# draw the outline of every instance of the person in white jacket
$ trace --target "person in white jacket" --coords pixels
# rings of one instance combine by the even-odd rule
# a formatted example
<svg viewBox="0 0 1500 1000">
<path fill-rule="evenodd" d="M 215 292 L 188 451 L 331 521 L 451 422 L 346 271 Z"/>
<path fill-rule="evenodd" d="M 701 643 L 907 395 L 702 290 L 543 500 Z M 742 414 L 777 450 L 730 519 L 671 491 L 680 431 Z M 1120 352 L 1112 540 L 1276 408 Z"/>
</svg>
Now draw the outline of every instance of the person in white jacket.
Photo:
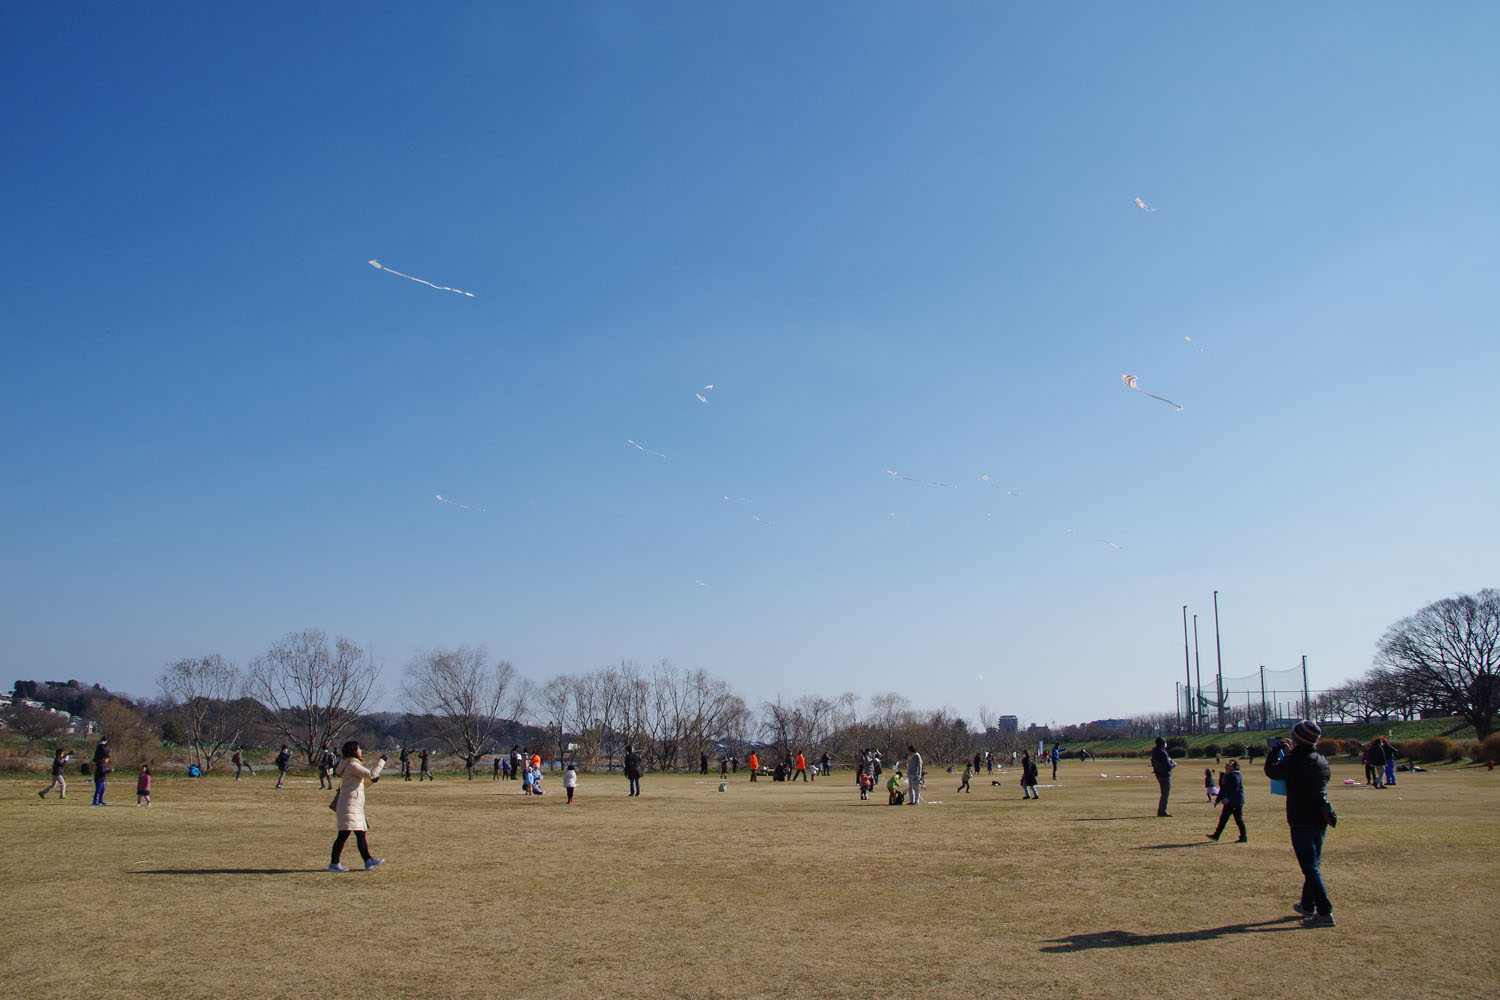
<svg viewBox="0 0 1500 1000">
<path fill-rule="evenodd" d="M 914 746 L 908 745 L 908 751 L 909 755 L 907 773 L 909 784 L 909 792 L 908 805 L 916 805 L 920 804 L 920 792 L 922 788 L 924 776 L 922 758 Z"/>
<path fill-rule="evenodd" d="M 328 872 L 346 872 L 350 870 L 339 862 L 342 850 L 351 832 L 355 835 L 357 846 L 366 870 L 371 870 L 383 863 L 383 859 L 372 858 L 368 848 L 367 839 L 368 827 L 364 810 L 365 786 L 378 780 L 386 761 L 386 756 L 382 755 L 372 770 L 364 765 L 359 741 L 349 740 L 342 746 L 341 759 L 335 772 L 341 779 L 340 787 L 332 806 L 337 818 L 338 833 L 333 845 Z"/>
</svg>

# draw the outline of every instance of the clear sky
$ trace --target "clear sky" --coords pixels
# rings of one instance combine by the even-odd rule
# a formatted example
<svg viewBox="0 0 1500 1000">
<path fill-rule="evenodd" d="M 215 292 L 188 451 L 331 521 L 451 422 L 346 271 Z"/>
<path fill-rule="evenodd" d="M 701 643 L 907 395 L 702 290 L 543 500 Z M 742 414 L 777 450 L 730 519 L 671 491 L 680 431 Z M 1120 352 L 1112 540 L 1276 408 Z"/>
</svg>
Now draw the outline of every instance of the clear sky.
<svg viewBox="0 0 1500 1000">
<path fill-rule="evenodd" d="M 919 705 L 1061 723 L 1171 709 L 1182 666 L 1181 605 L 1198 614 L 1212 666 L 1212 591 L 1219 590 L 1225 675 L 1293 665 L 1306 653 L 1314 689 L 1361 675 L 1384 628 L 1434 599 L 1498 584 L 1496 274 L 1500 259 L 1500 6 L 1490 3 L 1181 4 L 475 2 L 438 4 L 8 4 L 1 9 L 0 436 L 0 681 L 75 677 L 146 696 L 165 662 L 215 651 L 244 665 L 285 633 L 313 626 L 374 647 L 391 708 L 414 650 L 482 641 L 536 682 L 629 659 L 708 669 L 748 698 L 898 690 Z M 472 298 L 372 269 L 370 259 Z M 1182 412 L 1123 386 L 1123 373 Z"/>
</svg>

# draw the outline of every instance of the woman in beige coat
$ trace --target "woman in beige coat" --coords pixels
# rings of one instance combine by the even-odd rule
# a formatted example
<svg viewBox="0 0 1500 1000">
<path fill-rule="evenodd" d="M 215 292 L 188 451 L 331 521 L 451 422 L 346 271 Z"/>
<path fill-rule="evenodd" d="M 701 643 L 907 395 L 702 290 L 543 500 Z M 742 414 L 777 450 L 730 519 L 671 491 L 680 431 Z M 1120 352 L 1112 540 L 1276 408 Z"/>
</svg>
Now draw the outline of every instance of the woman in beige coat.
<svg viewBox="0 0 1500 1000">
<path fill-rule="evenodd" d="M 364 765 L 359 741 L 349 740 L 341 748 L 341 761 L 335 771 L 342 781 L 333 806 L 337 818 L 338 832 L 332 848 L 329 872 L 346 872 L 350 870 L 340 863 L 341 852 L 351 832 L 355 835 L 357 846 L 367 871 L 383 864 L 383 859 L 371 858 L 367 842 L 367 824 L 364 810 L 365 786 L 378 780 L 387 758 L 382 754 L 373 770 Z"/>
</svg>

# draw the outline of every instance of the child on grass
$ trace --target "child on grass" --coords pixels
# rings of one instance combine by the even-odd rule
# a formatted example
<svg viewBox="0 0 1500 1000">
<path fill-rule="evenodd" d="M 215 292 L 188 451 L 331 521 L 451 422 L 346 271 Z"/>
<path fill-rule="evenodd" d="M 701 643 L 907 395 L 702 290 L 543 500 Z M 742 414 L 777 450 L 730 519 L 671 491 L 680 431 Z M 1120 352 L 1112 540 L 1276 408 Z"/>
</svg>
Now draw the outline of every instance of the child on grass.
<svg viewBox="0 0 1500 1000">
<path fill-rule="evenodd" d="M 151 803 L 151 777 L 149 765 L 143 764 L 140 769 L 137 785 L 137 802 L 135 806 L 139 807 L 143 804 L 149 807 Z"/>
<path fill-rule="evenodd" d="M 1213 774 L 1212 769 L 1206 768 L 1204 780 L 1207 800 L 1210 805 L 1214 804 L 1219 792 L 1218 786 Z"/>
<path fill-rule="evenodd" d="M 971 793 L 970 781 L 974 774 L 974 770 L 972 766 L 966 766 L 963 776 L 961 785 L 957 789 L 958 792 L 962 792 Z"/>
<path fill-rule="evenodd" d="M 565 771 L 563 780 L 567 798 L 567 804 L 571 804 L 573 800 L 577 783 L 577 779 L 576 764 L 570 762 Z"/>
</svg>

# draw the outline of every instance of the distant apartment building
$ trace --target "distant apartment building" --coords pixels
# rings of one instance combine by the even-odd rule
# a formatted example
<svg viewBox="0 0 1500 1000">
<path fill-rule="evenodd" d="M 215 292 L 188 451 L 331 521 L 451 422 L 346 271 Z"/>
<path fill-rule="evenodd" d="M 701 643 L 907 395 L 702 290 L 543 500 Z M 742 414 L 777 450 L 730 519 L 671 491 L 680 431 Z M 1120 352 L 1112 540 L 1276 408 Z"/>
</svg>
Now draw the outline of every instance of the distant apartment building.
<svg viewBox="0 0 1500 1000">
<path fill-rule="evenodd" d="M 1018 717 L 1014 715 L 1000 715 L 998 722 L 998 727 L 1001 732 L 1017 732 L 1019 729 Z"/>
</svg>

